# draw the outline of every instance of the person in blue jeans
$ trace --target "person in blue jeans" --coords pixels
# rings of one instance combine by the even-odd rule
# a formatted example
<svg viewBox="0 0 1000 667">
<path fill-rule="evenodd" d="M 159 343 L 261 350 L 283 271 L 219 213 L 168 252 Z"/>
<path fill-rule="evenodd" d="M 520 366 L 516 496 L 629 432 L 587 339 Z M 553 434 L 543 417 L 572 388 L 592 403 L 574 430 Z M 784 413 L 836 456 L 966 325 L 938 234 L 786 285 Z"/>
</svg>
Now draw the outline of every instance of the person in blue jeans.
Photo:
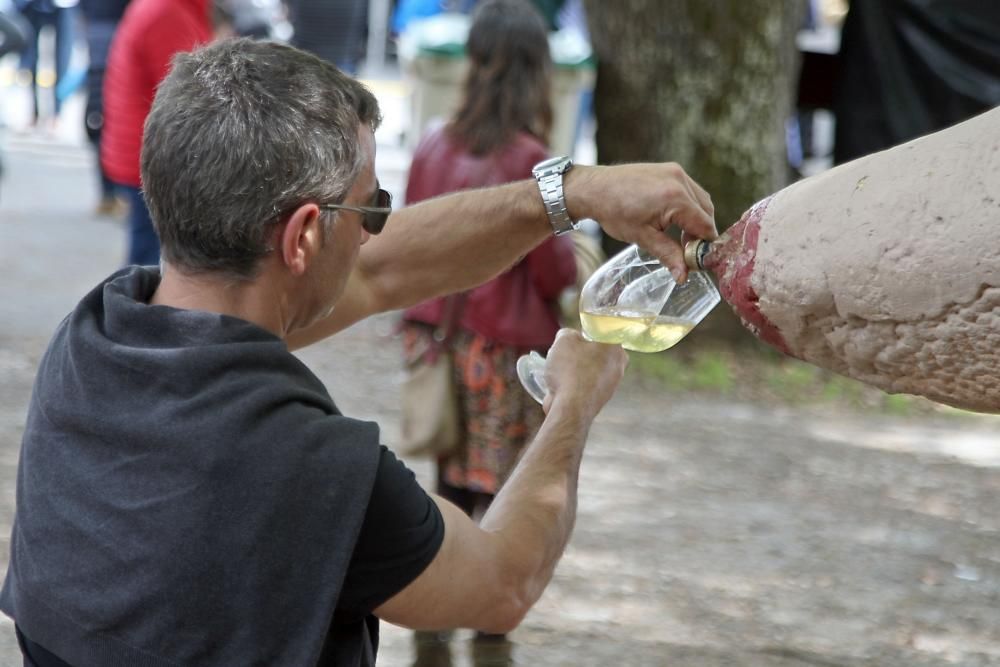
<svg viewBox="0 0 1000 667">
<path fill-rule="evenodd" d="M 119 186 L 121 195 L 127 201 L 129 212 L 128 218 L 129 236 L 128 256 L 126 263 L 132 265 L 157 265 L 160 261 L 160 246 L 144 196 L 140 188 L 127 186 Z"/>
<path fill-rule="evenodd" d="M 74 3 L 58 3 L 54 0 L 16 0 L 15 6 L 30 25 L 33 31 L 21 56 L 20 68 L 30 70 L 31 78 L 33 107 L 32 116 L 32 125 L 36 125 L 40 117 L 40 102 L 37 82 L 39 55 L 39 39 L 41 31 L 48 26 L 55 31 L 55 55 L 56 77 L 55 83 L 52 87 L 52 123 L 57 120 L 61 111 L 62 101 L 56 93 L 59 83 L 67 73 L 71 57 L 75 35 L 76 8 Z"/>
<path fill-rule="evenodd" d="M 130 0 L 81 0 L 79 6 L 83 16 L 89 59 L 86 77 L 87 100 L 84 115 L 84 124 L 88 139 L 99 157 L 101 134 L 104 122 L 103 99 L 104 79 L 111 42 L 116 28 Z M 96 211 L 97 215 L 117 215 L 123 213 L 124 197 L 119 197 L 117 187 L 105 172 L 98 158 L 99 202 Z"/>
<path fill-rule="evenodd" d="M 22 27 L 19 17 L 13 11 L 13 7 L 5 0 L 0 0 L 0 58 L 10 53 L 21 51 L 26 43 L 26 28 Z M 2 180 L 4 169 L 2 150 L 0 150 L 0 180 Z M 0 140 L 2 138 L 3 123 L 0 119 Z"/>
</svg>

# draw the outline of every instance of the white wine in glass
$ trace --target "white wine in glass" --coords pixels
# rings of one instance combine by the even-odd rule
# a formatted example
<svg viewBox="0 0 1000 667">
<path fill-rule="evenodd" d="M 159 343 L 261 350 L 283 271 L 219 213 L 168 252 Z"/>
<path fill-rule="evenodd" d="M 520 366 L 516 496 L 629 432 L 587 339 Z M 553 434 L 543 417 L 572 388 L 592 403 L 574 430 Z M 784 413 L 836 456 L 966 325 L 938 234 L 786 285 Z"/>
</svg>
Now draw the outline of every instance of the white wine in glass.
<svg viewBox="0 0 1000 667">
<path fill-rule="evenodd" d="M 633 245 L 624 250 L 603 265 L 588 279 L 581 292 L 579 305 L 582 330 L 588 340 L 621 346 L 626 349 L 642 352 L 657 352 L 668 349 L 685 337 L 720 301 L 720 295 L 711 280 L 702 272 L 691 271 L 685 284 L 678 285 L 668 270 L 653 256 Z M 525 388 L 538 402 L 542 402 L 547 391 L 544 380 L 545 359 L 535 351 L 520 358 L 517 365 L 518 376 Z"/>
</svg>

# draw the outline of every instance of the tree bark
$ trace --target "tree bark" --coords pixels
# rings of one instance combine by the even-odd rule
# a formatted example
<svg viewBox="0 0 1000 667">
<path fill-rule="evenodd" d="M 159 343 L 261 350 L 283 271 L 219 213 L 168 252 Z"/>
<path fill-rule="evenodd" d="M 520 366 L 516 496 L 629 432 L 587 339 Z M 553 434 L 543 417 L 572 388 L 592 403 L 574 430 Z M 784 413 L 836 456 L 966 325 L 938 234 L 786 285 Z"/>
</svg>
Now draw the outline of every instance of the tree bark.
<svg viewBox="0 0 1000 667">
<path fill-rule="evenodd" d="M 788 180 L 784 126 L 792 111 L 799 60 L 794 38 L 802 20 L 802 0 L 585 0 L 591 37 L 598 62 L 595 101 L 597 157 L 601 164 L 642 161 L 677 161 L 712 195 L 720 230 L 735 222 L 752 203 L 784 186 Z"/>
<path fill-rule="evenodd" d="M 598 163 L 605 164 L 644 161 L 676 161 L 711 194 L 720 231 L 732 224 L 755 202 L 787 184 L 790 176 L 786 155 L 785 124 L 792 114 L 799 67 L 795 36 L 801 25 L 805 2 L 797 0 L 584 0 L 593 47 L 598 63 L 594 102 Z M 725 338 L 746 338 L 735 318 L 714 316 L 706 328 Z M 605 236 L 604 247 L 609 256 L 622 247 L 620 243 Z"/>
</svg>

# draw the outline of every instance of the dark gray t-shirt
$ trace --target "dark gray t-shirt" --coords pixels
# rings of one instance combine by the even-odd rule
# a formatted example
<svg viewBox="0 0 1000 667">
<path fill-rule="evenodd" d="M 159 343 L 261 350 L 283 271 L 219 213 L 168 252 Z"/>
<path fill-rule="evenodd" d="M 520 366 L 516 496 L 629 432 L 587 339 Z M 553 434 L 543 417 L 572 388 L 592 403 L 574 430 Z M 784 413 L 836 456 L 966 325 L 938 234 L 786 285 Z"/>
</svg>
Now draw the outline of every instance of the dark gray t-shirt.
<svg viewBox="0 0 1000 667">
<path fill-rule="evenodd" d="M 39 368 L 22 445 L 10 564 L 0 603 L 27 637 L 70 664 L 201 665 L 364 665 L 374 663 L 378 624 L 369 612 L 416 577 L 435 556 L 444 534 L 440 514 L 409 473 L 380 443 L 377 425 L 342 417 L 321 382 L 275 336 L 247 322 L 215 314 L 147 305 L 160 277 L 154 270 L 131 268 L 119 272 L 88 295 L 58 329 Z"/>
</svg>

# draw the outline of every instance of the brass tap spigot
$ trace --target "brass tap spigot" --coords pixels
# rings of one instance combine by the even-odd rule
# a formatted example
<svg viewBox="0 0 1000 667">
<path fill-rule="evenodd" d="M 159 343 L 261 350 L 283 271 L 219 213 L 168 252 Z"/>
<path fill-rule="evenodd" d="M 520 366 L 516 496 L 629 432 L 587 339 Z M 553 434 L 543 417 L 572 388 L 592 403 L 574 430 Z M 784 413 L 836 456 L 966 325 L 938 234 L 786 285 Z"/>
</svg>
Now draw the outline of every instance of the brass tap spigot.
<svg viewBox="0 0 1000 667">
<path fill-rule="evenodd" d="M 711 247 L 711 242 L 703 239 L 697 239 L 687 242 L 684 248 L 684 260 L 689 270 L 705 270 L 704 259 Z"/>
</svg>

